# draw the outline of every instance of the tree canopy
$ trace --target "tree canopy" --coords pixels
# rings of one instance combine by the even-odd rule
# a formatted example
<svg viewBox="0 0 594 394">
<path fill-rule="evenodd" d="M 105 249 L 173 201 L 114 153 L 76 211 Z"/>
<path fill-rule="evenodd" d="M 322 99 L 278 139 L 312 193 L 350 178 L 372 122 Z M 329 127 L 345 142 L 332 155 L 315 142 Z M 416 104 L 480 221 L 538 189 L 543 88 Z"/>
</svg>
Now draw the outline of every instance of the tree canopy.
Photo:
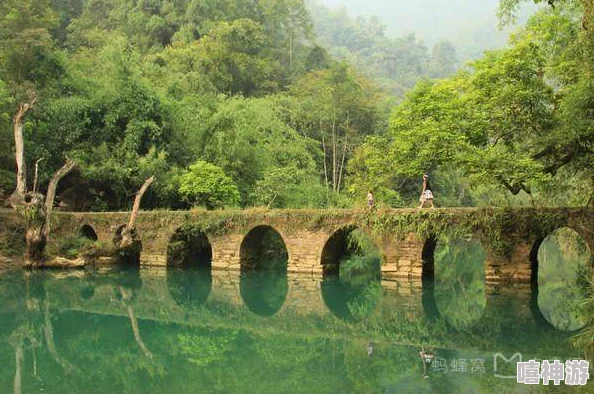
<svg viewBox="0 0 594 394">
<path fill-rule="evenodd" d="M 420 175 L 429 170 L 439 205 L 471 205 L 512 203 L 583 204 L 591 200 L 592 176 L 594 36 L 591 0 L 554 0 L 511 38 L 508 48 L 489 52 L 461 70 L 454 43 L 440 42 L 429 49 L 413 35 L 389 38 L 376 18 L 350 18 L 346 13 L 304 4 L 303 0 L 212 1 L 128 0 L 5 0 L 0 5 L 0 191 L 6 196 L 15 186 L 12 119 L 20 105 L 35 96 L 35 105 L 24 120 L 25 162 L 32 164 L 42 157 L 38 182 L 43 186 L 68 155 L 80 164 L 60 185 L 57 199 L 72 210 L 125 209 L 133 193 L 150 174 L 158 179 L 144 199 L 145 207 L 187 208 L 193 204 L 263 206 L 271 208 L 345 206 L 363 204 L 366 191 L 371 188 L 379 203 L 397 206 L 412 204 L 420 192 Z M 230 178 L 240 197 L 214 204 L 182 192 L 181 181 L 201 161 L 215 166 L 218 179 Z M 511 17 L 521 0 L 501 0 L 501 21 Z"/>
<path fill-rule="evenodd" d="M 357 151 L 351 163 L 351 189 L 356 190 L 375 187 L 389 194 L 395 190 L 399 194 L 391 198 L 413 199 L 415 194 L 405 188 L 413 176 L 426 171 L 436 172 L 439 184 L 454 180 L 456 185 L 440 184 L 437 190 L 451 204 L 479 204 L 485 188 L 504 188 L 513 195 L 527 194 L 546 203 L 585 204 L 592 200 L 592 161 L 594 134 L 592 112 L 592 33 L 581 26 L 580 17 L 583 11 L 578 7 L 559 3 L 554 9 L 544 10 L 530 20 L 526 28 L 511 37 L 509 48 L 487 52 L 483 58 L 470 64 L 472 70 L 462 71 L 447 80 L 422 82 L 409 92 L 406 99 L 393 110 L 387 135 L 370 137 Z M 495 189 L 486 193 L 495 196 Z M 467 191 L 475 191 L 470 197 Z"/>
</svg>

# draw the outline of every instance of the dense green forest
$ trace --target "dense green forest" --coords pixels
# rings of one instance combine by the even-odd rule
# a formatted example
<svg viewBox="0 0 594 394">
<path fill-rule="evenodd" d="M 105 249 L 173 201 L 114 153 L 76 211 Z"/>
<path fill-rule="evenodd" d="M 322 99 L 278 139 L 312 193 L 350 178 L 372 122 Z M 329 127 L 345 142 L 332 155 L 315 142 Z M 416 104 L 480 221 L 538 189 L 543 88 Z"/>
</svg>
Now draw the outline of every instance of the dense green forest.
<svg viewBox="0 0 594 394">
<path fill-rule="evenodd" d="M 23 103 L 35 103 L 24 122 L 25 156 L 31 185 L 35 163 L 39 158 L 39 183 L 42 189 L 68 156 L 79 164 L 60 184 L 57 199 L 71 210 L 106 210 L 126 208 L 133 194 L 150 174 L 158 178 L 143 200 L 145 208 L 232 207 L 343 207 L 362 204 L 369 188 L 381 205 L 406 206 L 417 204 L 422 172 L 430 171 L 438 206 L 505 204 L 560 204 L 583 205 L 592 200 L 594 173 L 592 169 L 594 130 L 594 29 L 590 0 L 557 1 L 532 18 L 525 29 L 511 37 L 508 48 L 490 52 L 467 68 L 454 72 L 459 61 L 452 43 L 442 42 L 429 49 L 413 37 L 387 38 L 376 19 L 352 19 L 324 8 L 312 13 L 303 0 L 4 0 L 0 4 L 0 192 L 6 196 L 15 188 L 13 118 Z M 518 1 L 502 0 L 501 11 L 503 20 L 514 14 Z"/>
</svg>

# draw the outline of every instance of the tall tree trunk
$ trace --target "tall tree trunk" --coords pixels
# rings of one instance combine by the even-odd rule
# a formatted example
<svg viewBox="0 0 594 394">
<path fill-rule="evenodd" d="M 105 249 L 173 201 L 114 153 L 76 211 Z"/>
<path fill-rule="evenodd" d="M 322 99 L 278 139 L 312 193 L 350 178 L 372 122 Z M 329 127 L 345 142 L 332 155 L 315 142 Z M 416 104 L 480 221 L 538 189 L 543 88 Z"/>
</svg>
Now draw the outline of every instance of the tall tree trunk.
<svg viewBox="0 0 594 394">
<path fill-rule="evenodd" d="M 291 82 L 293 78 L 293 27 L 291 23 L 291 25 L 289 35 L 289 63 L 290 77 Z"/>
<path fill-rule="evenodd" d="M 338 183 L 337 187 L 337 191 L 340 192 L 342 180 L 343 171 L 344 171 L 345 162 L 347 147 L 347 142 L 348 144 L 347 137 L 348 139 L 346 132 L 343 144 L 343 149 L 341 163 L 339 169 Z"/>
<path fill-rule="evenodd" d="M 327 164 L 327 151 L 324 137 L 322 134 L 322 138 L 323 154 L 324 152 L 323 159 L 324 171 L 326 188 L 328 191 L 329 187 L 329 180 Z"/>
<path fill-rule="evenodd" d="M 332 179 L 333 191 L 336 191 L 337 171 L 337 157 L 336 152 L 337 148 L 336 141 L 336 127 L 335 122 L 333 119 L 332 128 L 332 157 L 333 165 L 332 169 L 333 169 Z"/>
<path fill-rule="evenodd" d="M 341 163 L 339 168 L 339 172 L 338 181 L 337 191 L 340 192 L 342 179 L 342 175 L 343 173 L 346 155 L 347 146 L 348 140 L 349 120 L 347 115 L 345 134 L 343 142 L 342 156 Z"/>
<path fill-rule="evenodd" d="M 15 141 L 15 155 L 17 170 L 17 184 L 15 190 L 9 199 L 12 205 L 16 205 L 23 200 L 27 191 L 26 171 L 26 167 L 24 159 L 24 149 L 23 126 L 24 118 L 29 110 L 33 107 L 36 102 L 36 98 L 34 97 L 29 101 L 31 102 L 21 104 L 13 119 L 13 129 Z"/>
</svg>

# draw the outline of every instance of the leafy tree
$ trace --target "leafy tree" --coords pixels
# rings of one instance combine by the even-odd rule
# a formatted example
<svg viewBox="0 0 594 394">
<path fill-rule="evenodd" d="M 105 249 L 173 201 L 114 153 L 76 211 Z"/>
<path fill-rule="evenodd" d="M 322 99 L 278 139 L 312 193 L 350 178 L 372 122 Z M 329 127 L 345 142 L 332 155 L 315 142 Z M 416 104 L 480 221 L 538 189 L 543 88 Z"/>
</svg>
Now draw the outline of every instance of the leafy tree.
<svg viewBox="0 0 594 394">
<path fill-rule="evenodd" d="M 256 22 L 248 19 L 239 19 L 232 22 L 221 22 L 215 25 L 206 36 L 202 38 L 197 49 L 199 53 L 201 71 L 207 76 L 218 91 L 229 95 L 242 94 L 247 96 L 274 88 L 273 75 L 277 67 L 275 63 L 267 52 L 269 45 L 268 39 L 262 26 Z"/>
<path fill-rule="evenodd" d="M 413 199 L 416 193 L 409 193 L 405 184 L 423 172 L 443 169 L 460 170 L 471 179 L 473 185 L 503 186 L 514 195 L 523 192 L 545 196 L 541 192 L 561 168 L 567 168 L 570 174 L 591 179 L 592 174 L 583 161 L 592 158 L 592 142 L 591 113 L 585 110 L 591 90 L 586 87 L 592 82 L 582 73 L 591 66 L 591 61 L 575 55 L 584 50 L 573 10 L 559 8 L 558 10 L 545 12 L 532 19 L 526 30 L 512 37 L 510 49 L 488 52 L 484 58 L 473 63 L 471 72 L 462 72 L 452 78 L 435 83 L 420 83 L 393 112 L 389 134 L 383 141 L 370 140 L 357 152 L 351 187 L 362 188 L 365 180 L 361 173 L 366 171 L 377 176 L 383 188 L 396 188 Z M 383 158 L 378 160 L 371 146 L 377 146 Z M 458 188 L 445 185 L 445 189 L 453 191 Z M 590 196 L 581 197 L 582 204 Z"/>
<path fill-rule="evenodd" d="M 249 99 L 237 97 L 222 102 L 201 130 L 201 136 L 196 148 L 199 156 L 221 167 L 237 183 L 244 204 L 261 204 L 273 206 L 298 206 L 317 205 L 316 199 L 320 192 L 316 191 L 319 183 L 315 161 L 317 148 L 312 140 L 299 134 L 285 123 L 280 116 L 276 98 Z M 292 174 L 285 181 L 281 178 L 286 174 Z M 303 193 L 292 193 L 299 188 Z"/>
<path fill-rule="evenodd" d="M 334 192 L 339 193 L 343 187 L 344 173 L 353 148 L 361 139 L 364 135 L 374 133 L 380 117 L 376 106 L 382 96 L 370 86 L 368 81 L 357 75 L 345 64 L 334 64 L 329 70 L 312 71 L 294 84 L 291 88 L 291 92 L 296 101 L 291 105 L 290 114 L 291 119 L 303 134 L 318 141 L 322 149 L 323 159 L 319 166 L 323 168 L 323 176 L 327 187 Z"/>
<path fill-rule="evenodd" d="M 238 188 L 231 178 L 225 174 L 221 168 L 199 159 L 195 164 L 191 165 L 187 171 L 181 175 L 179 191 L 183 198 L 194 205 L 202 205 L 210 209 L 222 208 L 226 206 L 235 206 L 239 204 L 240 198 Z"/>
<path fill-rule="evenodd" d="M 126 38 L 117 35 L 95 54 L 82 50 L 73 57 L 77 60 L 70 66 L 68 82 L 72 93 L 67 97 L 59 97 L 41 106 L 35 120 L 35 133 L 29 136 L 30 144 L 29 150 L 32 157 L 46 157 L 50 168 L 56 166 L 62 155 L 69 153 L 81 164 L 82 175 L 91 182 L 84 190 L 79 190 L 79 194 L 85 194 L 90 189 L 101 191 L 110 207 L 121 207 L 132 193 L 149 175 L 162 175 L 169 168 L 167 144 L 172 138 L 162 103 L 149 86 L 140 79 L 138 72 L 139 54 L 129 48 Z M 41 179 L 47 177 L 50 173 L 44 172 Z"/>
<path fill-rule="evenodd" d="M 281 70 L 288 70 L 286 77 L 288 81 L 292 80 L 299 70 L 300 62 L 297 60 L 307 54 L 307 44 L 313 37 L 313 25 L 304 0 L 261 0 L 261 2 L 265 17 L 265 22 L 264 24 L 273 44 L 275 58 L 280 59 Z"/>
<path fill-rule="evenodd" d="M 62 70 L 61 59 L 55 50 L 50 31 L 57 23 L 56 15 L 51 8 L 48 0 L 35 1 L 31 0 L 22 1 L 8 0 L 0 3 L 0 76 L 11 88 L 13 92 L 19 91 L 23 93 L 25 89 L 40 89 L 53 82 L 60 74 Z"/>
</svg>

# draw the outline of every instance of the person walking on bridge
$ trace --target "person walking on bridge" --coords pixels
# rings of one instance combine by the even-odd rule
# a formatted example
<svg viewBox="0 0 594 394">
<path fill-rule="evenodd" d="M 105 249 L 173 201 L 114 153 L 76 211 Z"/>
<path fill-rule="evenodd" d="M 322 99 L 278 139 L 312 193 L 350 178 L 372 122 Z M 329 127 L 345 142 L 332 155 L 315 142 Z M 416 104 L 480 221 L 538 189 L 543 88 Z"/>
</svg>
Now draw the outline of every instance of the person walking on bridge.
<svg viewBox="0 0 594 394">
<path fill-rule="evenodd" d="M 372 190 L 368 190 L 367 197 L 367 208 L 370 210 L 372 210 L 374 206 L 374 197 L 371 191 Z"/>
<path fill-rule="evenodd" d="M 429 179 L 429 176 L 426 172 L 423 176 L 423 187 L 422 192 L 420 198 L 420 204 L 418 208 L 421 209 L 425 205 L 425 201 L 429 203 L 431 208 L 435 208 L 433 201 L 434 197 L 433 196 L 432 190 Z"/>
</svg>

